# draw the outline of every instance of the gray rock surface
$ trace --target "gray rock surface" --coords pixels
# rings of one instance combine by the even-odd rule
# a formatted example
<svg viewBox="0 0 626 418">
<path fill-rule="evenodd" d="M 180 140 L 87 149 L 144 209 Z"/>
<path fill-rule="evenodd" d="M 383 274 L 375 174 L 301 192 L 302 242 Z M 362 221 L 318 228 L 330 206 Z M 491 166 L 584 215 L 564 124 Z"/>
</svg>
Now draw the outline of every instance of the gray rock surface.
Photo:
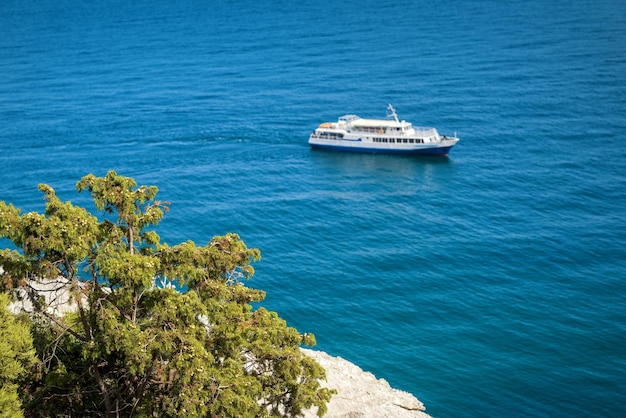
<svg viewBox="0 0 626 418">
<path fill-rule="evenodd" d="M 424 406 L 414 395 L 393 388 L 383 379 L 377 379 L 372 373 L 364 371 L 354 364 L 340 357 L 333 357 L 323 352 L 307 349 L 301 349 L 305 354 L 315 359 L 326 369 L 327 381 L 322 382 L 324 386 L 339 391 L 332 398 L 328 406 L 328 411 L 324 418 L 431 418 L 424 411 Z M 305 411 L 305 418 L 316 418 L 316 408 Z"/>
<path fill-rule="evenodd" d="M 28 281 L 24 288 L 17 289 L 15 293 L 19 300 L 10 304 L 9 308 L 13 313 L 17 314 L 21 312 L 33 312 L 34 309 L 31 302 L 26 293 L 33 292 L 44 298 L 47 307 L 46 311 L 51 314 L 61 316 L 69 312 L 77 310 L 77 304 L 72 298 L 70 290 L 72 283 L 71 281 L 62 277 L 55 279 L 47 279 L 39 281 Z"/>
</svg>

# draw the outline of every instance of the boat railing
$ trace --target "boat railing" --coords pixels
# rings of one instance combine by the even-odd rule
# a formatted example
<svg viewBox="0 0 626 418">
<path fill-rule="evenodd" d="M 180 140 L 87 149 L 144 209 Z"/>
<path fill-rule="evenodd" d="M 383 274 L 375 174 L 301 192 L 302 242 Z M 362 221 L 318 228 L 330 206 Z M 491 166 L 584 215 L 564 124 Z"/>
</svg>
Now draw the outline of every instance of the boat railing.
<svg viewBox="0 0 626 418">
<path fill-rule="evenodd" d="M 353 130 L 358 132 L 373 133 L 378 133 L 382 134 L 388 131 L 386 128 L 382 126 L 375 127 L 363 126 L 353 126 Z"/>
</svg>

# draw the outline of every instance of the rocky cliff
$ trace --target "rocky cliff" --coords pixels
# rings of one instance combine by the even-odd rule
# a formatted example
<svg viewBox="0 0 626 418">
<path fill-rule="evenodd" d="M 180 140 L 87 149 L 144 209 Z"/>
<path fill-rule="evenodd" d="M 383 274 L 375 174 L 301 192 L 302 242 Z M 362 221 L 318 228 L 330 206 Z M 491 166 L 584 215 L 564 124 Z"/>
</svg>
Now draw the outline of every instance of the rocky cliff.
<svg viewBox="0 0 626 418">
<path fill-rule="evenodd" d="M 372 373 L 366 372 L 357 366 L 339 357 L 333 357 L 323 352 L 306 349 L 302 349 L 303 352 L 316 360 L 326 369 L 327 379 L 323 386 L 335 389 L 339 392 L 333 396 L 328 406 L 328 411 L 324 418 L 431 418 L 424 411 L 424 405 L 411 394 L 393 388 L 383 379 L 377 379 Z M 305 412 L 305 418 L 316 418 L 316 410 L 312 409 Z"/>
</svg>

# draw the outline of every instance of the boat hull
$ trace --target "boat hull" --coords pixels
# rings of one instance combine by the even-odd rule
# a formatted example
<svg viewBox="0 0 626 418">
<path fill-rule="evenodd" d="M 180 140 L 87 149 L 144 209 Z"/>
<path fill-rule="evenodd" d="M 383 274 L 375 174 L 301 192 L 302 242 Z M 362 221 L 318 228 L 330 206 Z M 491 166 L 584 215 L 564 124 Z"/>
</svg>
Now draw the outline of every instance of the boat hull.
<svg viewBox="0 0 626 418">
<path fill-rule="evenodd" d="M 350 145 L 310 143 L 311 148 L 320 150 L 346 152 L 379 154 L 416 155 L 447 156 L 453 146 L 432 147 L 424 148 L 385 148 L 361 147 Z"/>
</svg>

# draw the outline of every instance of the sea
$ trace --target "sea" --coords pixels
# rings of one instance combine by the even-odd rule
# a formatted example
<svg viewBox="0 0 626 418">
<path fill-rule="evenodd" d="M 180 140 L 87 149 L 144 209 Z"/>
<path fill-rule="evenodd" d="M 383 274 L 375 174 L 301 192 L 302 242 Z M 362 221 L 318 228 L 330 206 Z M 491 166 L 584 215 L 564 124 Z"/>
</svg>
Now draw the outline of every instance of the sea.
<svg viewBox="0 0 626 418">
<path fill-rule="evenodd" d="M 268 291 L 263 306 L 277 312 L 293 328 L 316 335 L 316 348 L 344 358 L 420 399 L 432 417 L 626 417 L 626 2 L 622 0 L 441 0 L 352 1 L 142 0 L 129 1 L 3 0 L 0 4 L 0 199 L 27 212 L 45 210 L 38 183 L 50 184 L 61 198 L 94 209 L 87 195 L 76 193 L 75 184 L 85 174 L 105 175 L 109 170 L 159 188 L 158 199 L 170 202 L 170 210 L 156 231 L 171 245 L 188 240 L 204 246 L 213 236 L 233 232 L 263 254 L 248 285 Z M 308 134 L 319 125 L 347 114 L 384 119 L 389 102 L 402 119 L 462 138 L 447 157 L 412 157 L 330 152 L 309 149 Z"/>
</svg>

